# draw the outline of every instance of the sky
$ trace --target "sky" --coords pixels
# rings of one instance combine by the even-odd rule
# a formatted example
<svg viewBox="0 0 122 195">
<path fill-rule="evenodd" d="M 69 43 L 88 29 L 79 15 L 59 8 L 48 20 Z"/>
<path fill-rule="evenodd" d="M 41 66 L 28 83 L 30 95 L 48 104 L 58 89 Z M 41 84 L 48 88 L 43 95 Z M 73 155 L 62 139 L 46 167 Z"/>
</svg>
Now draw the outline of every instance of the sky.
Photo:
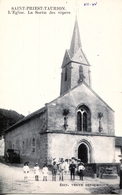
<svg viewBox="0 0 122 195">
<path fill-rule="evenodd" d="M 101 0 L 97 1 L 85 0 L 45 0 L 11 0 L 10 2 L 6 0 L 0 0 L 0 59 L 0 108 L 15 110 L 20 114 L 27 115 L 40 108 L 60 95 L 60 85 L 61 67 L 64 55 L 66 49 L 69 49 L 76 15 L 77 15 L 81 39 L 82 44 L 82 48 L 91 66 L 92 89 L 115 111 L 115 134 L 122 136 L 122 121 L 121 117 L 122 109 L 122 30 L 122 0 Z M 39 9 L 36 13 L 33 7 L 39 7 Z"/>
</svg>

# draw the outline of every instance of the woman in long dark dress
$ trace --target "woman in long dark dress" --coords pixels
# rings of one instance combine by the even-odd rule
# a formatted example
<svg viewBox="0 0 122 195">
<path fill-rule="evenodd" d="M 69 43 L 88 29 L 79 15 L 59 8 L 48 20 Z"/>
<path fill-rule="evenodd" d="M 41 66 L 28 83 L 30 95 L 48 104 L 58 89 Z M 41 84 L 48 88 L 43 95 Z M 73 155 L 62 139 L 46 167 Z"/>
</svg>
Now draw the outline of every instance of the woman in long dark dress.
<svg viewBox="0 0 122 195">
<path fill-rule="evenodd" d="M 120 161 L 120 189 L 122 189 L 122 158 Z"/>
</svg>

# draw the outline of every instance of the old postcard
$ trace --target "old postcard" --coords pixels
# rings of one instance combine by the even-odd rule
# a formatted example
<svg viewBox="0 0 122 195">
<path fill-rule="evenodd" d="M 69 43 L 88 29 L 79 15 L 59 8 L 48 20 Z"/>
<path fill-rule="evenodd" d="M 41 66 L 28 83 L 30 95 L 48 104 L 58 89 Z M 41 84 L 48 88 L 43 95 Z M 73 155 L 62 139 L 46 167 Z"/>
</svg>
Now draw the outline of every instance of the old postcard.
<svg viewBox="0 0 122 195">
<path fill-rule="evenodd" d="M 122 0 L 95 1 L 91 0 L 58 0 L 60 1 L 52 0 L 25 0 L 21 1 L 17 0 L 1 0 L 0 3 L 0 54 L 0 127 L 0 193 L 3 194 L 60 193 L 79 194 L 102 194 L 121 193 L 122 185 L 122 167 L 121 163 L 122 155 L 122 122 L 121 118 L 122 108 L 122 46 Z"/>
</svg>

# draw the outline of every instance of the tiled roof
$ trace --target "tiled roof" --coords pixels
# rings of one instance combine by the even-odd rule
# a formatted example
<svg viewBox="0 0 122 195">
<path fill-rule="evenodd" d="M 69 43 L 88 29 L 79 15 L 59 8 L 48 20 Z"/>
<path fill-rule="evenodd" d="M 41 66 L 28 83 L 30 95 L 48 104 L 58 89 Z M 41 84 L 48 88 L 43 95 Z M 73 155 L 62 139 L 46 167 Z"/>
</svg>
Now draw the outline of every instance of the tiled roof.
<svg viewBox="0 0 122 195">
<path fill-rule="evenodd" d="M 16 127 L 20 126 L 21 125 L 27 121 L 31 119 L 36 117 L 38 115 L 42 113 L 44 113 L 42 112 L 46 110 L 46 107 L 42 107 L 44 108 L 39 109 L 32 113 L 24 117 L 19 121 L 7 129 L 6 128 L 5 133 L 15 128 Z"/>
</svg>

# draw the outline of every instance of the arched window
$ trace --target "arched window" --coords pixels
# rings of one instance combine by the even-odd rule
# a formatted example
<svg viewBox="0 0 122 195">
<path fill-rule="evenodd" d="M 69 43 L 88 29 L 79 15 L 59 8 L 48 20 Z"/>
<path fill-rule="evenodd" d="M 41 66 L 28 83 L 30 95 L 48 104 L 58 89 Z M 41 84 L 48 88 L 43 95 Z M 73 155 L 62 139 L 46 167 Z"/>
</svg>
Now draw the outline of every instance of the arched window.
<svg viewBox="0 0 122 195">
<path fill-rule="evenodd" d="M 77 130 L 80 131 L 83 129 L 81 128 L 82 126 L 81 122 L 82 124 L 81 116 L 81 112 L 79 110 L 77 113 Z"/>
<path fill-rule="evenodd" d="M 90 132 L 91 130 L 91 116 L 90 111 L 88 107 L 84 105 L 83 105 L 79 107 L 77 113 L 77 130 L 80 131 L 86 131 Z"/>
<path fill-rule="evenodd" d="M 83 130 L 86 131 L 87 131 L 87 113 L 85 111 L 83 114 Z"/>
</svg>

